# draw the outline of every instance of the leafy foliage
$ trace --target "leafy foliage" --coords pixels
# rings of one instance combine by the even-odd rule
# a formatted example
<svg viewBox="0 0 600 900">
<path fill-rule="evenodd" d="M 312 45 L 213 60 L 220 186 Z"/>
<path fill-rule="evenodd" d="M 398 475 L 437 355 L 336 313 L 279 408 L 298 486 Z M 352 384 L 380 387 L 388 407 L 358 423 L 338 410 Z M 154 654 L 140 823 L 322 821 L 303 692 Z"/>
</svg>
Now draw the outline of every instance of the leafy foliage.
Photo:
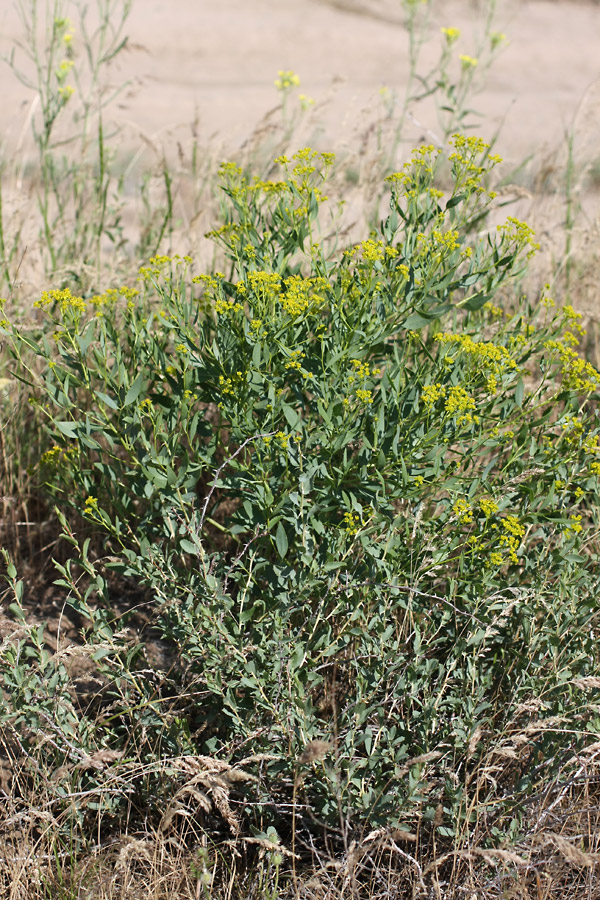
<svg viewBox="0 0 600 900">
<path fill-rule="evenodd" d="M 155 257 L 140 272 L 139 284 L 87 298 L 50 290 L 37 303 L 44 317 L 35 328 L 3 325 L 14 351 L 15 374 L 31 384 L 31 401 L 45 419 L 53 445 L 40 460 L 39 473 L 58 505 L 75 555 L 60 571 L 72 605 L 90 620 L 88 640 L 112 689 L 112 715 L 84 723 L 93 745 L 135 749 L 144 761 L 186 753 L 215 754 L 231 763 L 261 761 L 249 821 L 281 823 L 291 794 L 304 796 L 296 827 L 350 835 L 370 826 L 415 824 L 424 816 L 441 835 L 456 836 L 469 826 L 474 797 L 489 810 L 489 834 L 501 838 L 505 811 L 598 731 L 600 717 L 581 686 L 597 671 L 595 568 L 600 440 L 596 408 L 599 373 L 577 353 L 580 317 L 569 305 L 557 310 L 552 298 L 510 300 L 535 245 L 530 228 L 513 218 L 495 232 L 479 232 L 493 198 L 486 185 L 496 160 L 482 140 L 455 135 L 450 152 L 451 191 L 437 188 L 438 150 L 422 146 L 402 171 L 389 177 L 390 207 L 378 233 L 337 254 L 321 238 L 327 200 L 322 190 L 333 158 L 307 149 L 279 161 L 281 180 L 252 181 L 233 163 L 222 166 L 225 222 L 211 235 L 221 249 L 227 271 L 190 277 L 191 259 Z M 169 707 L 147 672 L 142 647 L 130 648 L 111 615 L 110 570 L 136 580 L 153 598 L 160 635 L 177 651 L 169 688 L 182 698 Z M 79 514 L 107 545 L 101 556 L 75 536 Z M 23 694 L 12 680 L 6 720 L 23 715 Z M 527 734 L 527 755 L 509 754 L 515 733 Z M 61 720 L 65 746 L 74 726 L 66 714 Z"/>
</svg>

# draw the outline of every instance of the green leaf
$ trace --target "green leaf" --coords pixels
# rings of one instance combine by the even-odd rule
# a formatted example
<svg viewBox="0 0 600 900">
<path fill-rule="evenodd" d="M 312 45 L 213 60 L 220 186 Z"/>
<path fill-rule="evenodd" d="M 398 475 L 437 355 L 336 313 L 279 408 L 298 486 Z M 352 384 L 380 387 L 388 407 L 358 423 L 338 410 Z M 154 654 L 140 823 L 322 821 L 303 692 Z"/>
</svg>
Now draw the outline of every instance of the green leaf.
<svg viewBox="0 0 600 900">
<path fill-rule="evenodd" d="M 140 373 L 136 378 L 126 393 L 123 403 L 124 407 L 130 405 L 136 401 L 140 395 L 145 382 L 143 373 Z"/>
<path fill-rule="evenodd" d="M 402 327 L 407 330 L 415 330 L 423 327 L 429 324 L 438 317 L 435 313 L 414 312 L 402 323 Z"/>
<path fill-rule="evenodd" d="M 515 402 L 517 406 L 522 407 L 524 394 L 524 383 L 522 377 L 517 383 L 515 390 Z"/>
<path fill-rule="evenodd" d="M 189 540 L 185 539 L 181 539 L 179 543 L 180 543 L 180 547 L 184 552 L 194 556 L 199 556 L 199 548 L 196 544 Z"/>
<path fill-rule="evenodd" d="M 288 538 L 284 526 L 280 520 L 276 530 L 276 538 L 275 538 L 277 550 L 282 559 L 286 556 L 288 549 Z"/>
<path fill-rule="evenodd" d="M 296 429 L 300 422 L 300 416 L 298 412 L 287 404 L 282 404 L 282 410 L 287 421 L 291 429 Z"/>
<path fill-rule="evenodd" d="M 77 438 L 77 431 L 78 423 L 74 422 L 64 421 L 56 421 L 55 424 L 56 428 L 65 436 L 69 438 Z"/>
<path fill-rule="evenodd" d="M 453 196 L 447 201 L 446 205 L 446 209 L 449 210 L 455 207 L 459 204 L 464 201 L 467 196 L 467 194 L 463 192 Z"/>
<path fill-rule="evenodd" d="M 116 410 L 118 409 L 118 406 L 114 399 L 107 394 L 103 392 L 95 390 L 95 396 L 103 402 L 107 406 L 111 409 Z"/>
<path fill-rule="evenodd" d="M 489 298 L 489 294 L 480 291 L 475 294 L 468 297 L 461 301 L 457 305 L 470 311 L 474 311 L 478 310 L 486 303 Z"/>
<path fill-rule="evenodd" d="M 25 614 L 22 608 L 19 604 L 15 603 L 10 603 L 8 608 L 18 620 L 24 623 L 26 622 Z"/>
</svg>

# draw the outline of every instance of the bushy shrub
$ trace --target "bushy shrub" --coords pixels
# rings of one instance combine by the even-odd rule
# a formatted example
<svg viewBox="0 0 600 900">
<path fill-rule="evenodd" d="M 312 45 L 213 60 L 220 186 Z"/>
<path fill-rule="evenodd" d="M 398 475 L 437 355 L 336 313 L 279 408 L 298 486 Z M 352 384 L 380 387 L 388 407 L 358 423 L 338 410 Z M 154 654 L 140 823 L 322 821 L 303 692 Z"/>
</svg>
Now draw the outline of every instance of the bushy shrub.
<svg viewBox="0 0 600 900">
<path fill-rule="evenodd" d="M 245 813 L 257 823 L 257 808 L 277 826 L 294 794 L 298 829 L 326 826 L 348 835 L 365 827 L 430 821 L 443 835 L 459 834 L 477 810 L 488 809 L 490 835 L 507 807 L 565 764 L 573 747 L 598 734 L 600 717 L 583 688 L 597 669 L 596 540 L 600 443 L 596 406 L 600 374 L 577 353 L 581 317 L 549 296 L 515 301 L 520 276 L 535 245 L 528 225 L 510 218 L 495 232 L 484 227 L 493 196 L 486 187 L 495 160 L 481 140 L 456 135 L 449 156 L 452 188 L 444 192 L 436 184 L 438 150 L 422 146 L 402 171 L 389 177 L 390 210 L 378 233 L 339 253 L 323 237 L 327 199 L 322 192 L 332 157 L 306 150 L 279 161 L 280 181 L 252 181 L 231 163 L 221 167 L 226 219 L 213 234 L 227 270 L 191 278 L 190 259 L 157 257 L 141 270 L 138 285 L 83 299 L 66 290 L 46 292 L 38 303 L 45 317 L 36 328 L 3 325 L 14 346 L 16 374 L 32 383 L 31 401 L 45 418 L 52 443 L 38 470 L 64 516 L 73 545 L 78 513 L 108 545 L 104 557 L 79 550 L 79 563 L 90 578 L 87 592 L 77 584 L 74 562 L 61 570 L 75 605 L 115 649 L 97 655 L 121 692 L 120 716 L 96 725 L 96 740 L 129 746 L 136 728 L 145 754 L 203 753 L 234 762 L 258 759 L 260 779 Z M 152 594 L 161 635 L 177 648 L 176 680 L 183 698 L 193 687 L 194 707 L 170 716 L 168 734 L 154 683 L 136 675 L 136 656 L 115 639 L 106 576 L 110 569 L 134 578 Z"/>
</svg>

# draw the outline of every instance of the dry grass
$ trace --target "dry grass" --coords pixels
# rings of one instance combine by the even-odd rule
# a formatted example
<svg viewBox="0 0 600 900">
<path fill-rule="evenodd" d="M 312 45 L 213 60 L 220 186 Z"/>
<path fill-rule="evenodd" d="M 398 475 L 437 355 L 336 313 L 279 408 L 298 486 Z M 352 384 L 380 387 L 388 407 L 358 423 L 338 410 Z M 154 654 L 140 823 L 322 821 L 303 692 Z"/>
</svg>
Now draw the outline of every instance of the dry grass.
<svg viewBox="0 0 600 900">
<path fill-rule="evenodd" d="M 121 900 L 202 897 L 220 898 L 301 897 L 310 900 L 334 900 L 351 897 L 453 900 L 457 898 L 510 898 L 514 900 L 589 900 L 600 896 L 600 814 L 599 771 L 596 759 L 582 759 L 578 778 L 563 786 L 546 789 L 528 811 L 528 837 L 511 850 L 486 848 L 482 829 L 474 829 L 467 845 L 449 849 L 418 831 L 379 828 L 350 845 L 341 855 L 332 856 L 314 847 L 293 865 L 288 853 L 279 865 L 272 863 L 274 853 L 282 849 L 260 838 L 234 836 L 217 843 L 192 819 L 187 819 L 185 828 L 139 828 L 104 839 L 82 852 L 73 852 L 66 842 L 56 842 L 54 817 L 36 805 L 5 817 L 0 850 L 0 895 L 7 900 L 48 900 L 52 898 L 85 898 L 89 900 Z"/>
<path fill-rule="evenodd" d="M 576 756 L 565 755 L 563 769 L 571 775 L 548 784 L 535 747 L 546 731 L 555 729 L 560 723 L 535 719 L 535 708 L 520 711 L 529 724 L 522 726 L 518 718 L 499 741 L 480 731 L 473 733 L 469 753 L 474 759 L 483 746 L 478 762 L 465 778 L 463 833 L 441 838 L 436 830 L 445 823 L 445 810 L 439 805 L 434 823 L 416 818 L 410 829 L 380 827 L 342 844 L 300 829 L 294 838 L 294 820 L 304 813 L 301 791 L 280 785 L 281 809 L 287 808 L 291 833 L 280 839 L 244 832 L 241 815 L 245 801 L 238 787 L 258 780 L 247 770 L 262 760 L 251 756 L 234 767 L 211 756 L 182 756 L 146 765 L 106 749 L 86 757 L 77 752 L 68 764 L 53 772 L 44 768 L 44 749 L 52 740 L 52 721 L 41 725 L 36 754 L 24 752 L 18 732 L 5 729 L 2 738 L 0 858 L 0 897 L 4 900 L 179 900 L 210 897 L 231 900 L 290 897 L 306 900 L 341 900 L 348 897 L 448 900 L 559 900 L 594 900 L 600 896 L 600 741 Z M 150 775 L 157 777 L 158 814 L 135 807 L 135 785 Z M 130 798 L 129 825 L 120 820 L 117 829 L 97 801 L 112 794 Z M 106 775 L 99 788 L 71 793 L 69 786 L 72 775 L 87 770 Z M 508 804 L 501 820 L 480 801 L 492 782 Z M 513 845 L 498 846 L 492 832 L 499 827 L 509 830 L 512 816 L 521 836 Z M 523 804 L 517 785 L 519 773 L 530 770 L 539 786 Z M 78 833 L 64 828 L 76 806 L 86 821 Z M 299 762 L 315 762 L 328 750 L 309 745 Z M 3 619 L 4 640 L 17 637 L 14 624 Z M 591 691 L 600 687 L 599 678 L 590 677 L 578 686 Z M 86 655 L 83 649 L 71 646 L 71 655 Z"/>
</svg>

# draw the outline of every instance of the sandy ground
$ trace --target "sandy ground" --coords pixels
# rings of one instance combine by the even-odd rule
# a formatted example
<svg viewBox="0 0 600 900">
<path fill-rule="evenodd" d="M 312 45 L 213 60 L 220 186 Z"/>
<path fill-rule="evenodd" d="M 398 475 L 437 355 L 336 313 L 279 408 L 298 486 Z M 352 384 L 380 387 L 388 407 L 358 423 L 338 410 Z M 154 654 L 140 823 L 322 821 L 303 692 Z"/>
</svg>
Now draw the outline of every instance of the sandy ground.
<svg viewBox="0 0 600 900">
<path fill-rule="evenodd" d="M 214 173 L 218 159 L 228 158 L 250 138 L 266 115 L 281 125 L 280 96 L 273 85 L 279 69 L 291 69 L 302 78 L 299 91 L 316 100 L 290 139 L 289 149 L 308 145 L 342 154 L 348 174 L 358 179 L 361 188 L 347 198 L 347 222 L 364 223 L 364 208 L 369 199 L 368 161 L 376 146 L 379 131 L 369 126 L 384 116 L 383 87 L 390 96 L 404 97 L 408 72 L 408 39 L 401 0 L 135 0 L 126 26 L 127 46 L 107 72 L 112 85 L 123 90 L 104 115 L 125 167 L 135 160 L 150 168 L 164 153 L 182 176 L 177 191 L 178 249 L 203 260 L 204 232 L 213 224 L 199 189 L 202 174 Z M 495 30 L 505 32 L 508 42 L 488 72 L 477 71 L 479 91 L 471 99 L 473 132 L 489 138 L 498 133 L 495 149 L 506 161 L 501 174 L 516 187 L 508 213 L 528 220 L 542 243 L 541 267 L 557 273 L 565 261 L 565 132 L 572 130 L 575 179 L 572 194 L 577 215 L 572 252 L 581 258 L 580 306 L 598 311 L 597 271 L 600 260 L 600 8 L 597 0 L 496 0 Z M 29 244 L 35 243 L 35 199 L 22 176 L 37 165 L 30 130 L 31 115 L 37 115 L 32 91 L 21 85 L 7 65 L 0 67 L 0 164 L 16 157 L 21 175 L 8 184 L 11 166 L 7 164 L 4 197 L 5 220 L 23 221 L 31 233 Z M 429 0 L 431 23 L 418 71 L 425 72 L 438 59 L 442 42 L 441 27 L 453 26 L 462 32 L 452 52 L 473 55 L 481 25 L 483 0 Z M 434 105 L 430 101 L 412 105 L 398 162 L 421 140 L 437 141 L 440 133 Z M 7 55 L 22 33 L 16 0 L 0 0 L 0 55 Z M 17 0 L 23 7 L 36 2 L 40 11 L 59 1 L 77 22 L 76 5 L 85 6 L 84 0 Z M 189 180 L 192 140 L 197 144 L 200 174 Z M 24 282 L 35 286 L 39 278 L 31 264 L 20 269 Z M 73 41 L 76 65 L 83 66 L 80 39 L 76 31 Z M 134 231 L 134 212 L 125 210 L 126 230 Z M 260 149 L 266 162 L 272 155 L 263 134 Z M 291 97 L 288 112 L 301 110 L 297 96 Z M 124 0 L 111 0 L 116 11 Z M 131 197 L 137 191 L 132 178 Z"/>
<path fill-rule="evenodd" d="M 127 26 L 130 47 L 110 73 L 114 83 L 131 82 L 112 114 L 133 137 L 141 132 L 155 142 L 167 143 L 195 120 L 201 142 L 217 138 L 225 145 L 238 145 L 279 99 L 272 83 L 279 69 L 293 69 L 302 79 L 301 90 L 319 103 L 320 142 L 334 148 L 352 135 L 365 111 L 381 106 L 379 90 L 383 85 L 402 94 L 407 75 L 407 36 L 402 19 L 401 0 L 251 0 L 135 0 Z M 510 43 L 496 61 L 476 99 L 476 108 L 484 113 L 479 131 L 489 137 L 503 121 L 497 150 L 517 162 L 543 145 L 553 147 L 577 116 L 594 137 L 589 143 L 600 147 L 600 120 L 596 100 L 600 75 L 600 7 L 593 3 L 561 0 L 497 0 L 496 27 L 507 34 Z M 424 48 L 425 67 L 438 56 L 440 44 L 439 26 L 452 24 L 463 32 L 455 51 L 469 54 L 478 14 L 473 0 L 441 0 L 433 8 L 433 38 Z M 18 144 L 32 97 L 5 65 L 1 70 L 0 133 L 8 149 Z M 0 52 L 7 53 L 20 30 L 15 4 L 8 0 L 0 0 Z M 422 127 L 436 133 L 437 122 L 429 109 L 420 118 Z"/>
</svg>

